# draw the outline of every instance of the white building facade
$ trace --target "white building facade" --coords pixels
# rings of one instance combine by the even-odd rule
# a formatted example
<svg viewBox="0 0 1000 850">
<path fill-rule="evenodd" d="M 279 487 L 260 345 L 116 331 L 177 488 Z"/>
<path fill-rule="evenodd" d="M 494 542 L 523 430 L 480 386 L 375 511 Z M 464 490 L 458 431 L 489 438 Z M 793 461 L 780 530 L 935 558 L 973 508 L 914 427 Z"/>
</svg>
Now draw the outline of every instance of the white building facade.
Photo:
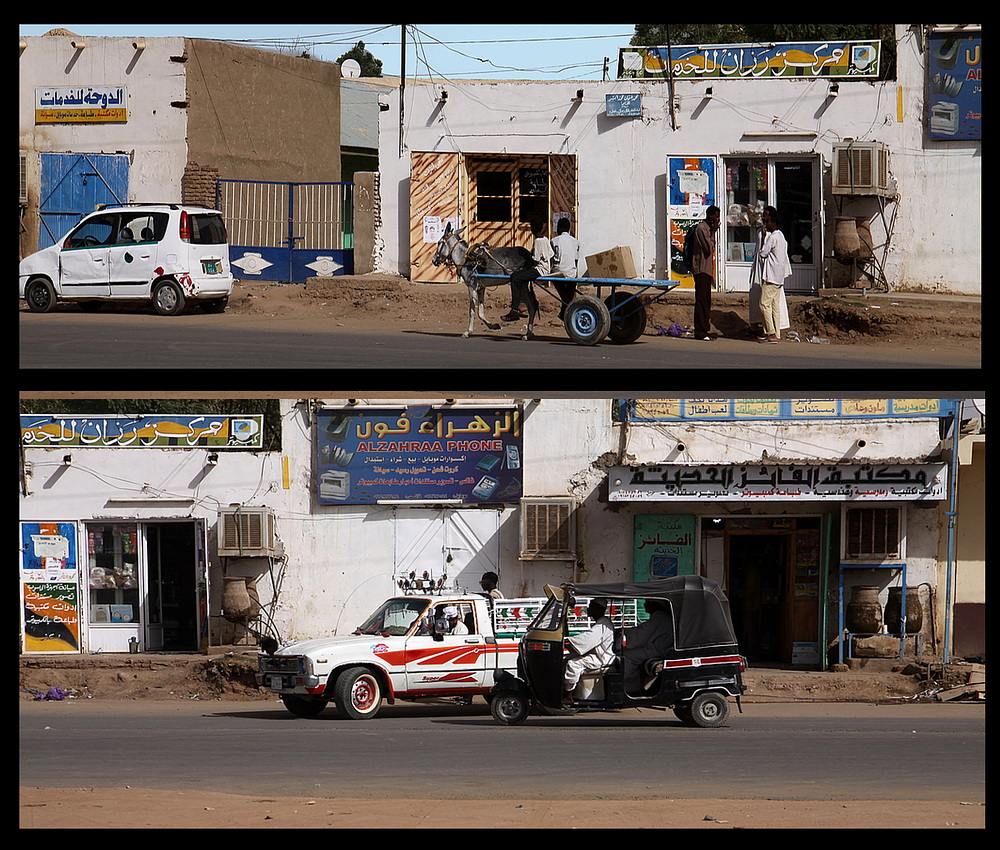
<svg viewBox="0 0 1000 850">
<path fill-rule="evenodd" d="M 980 544 L 983 447 L 954 454 L 949 441 L 959 408 L 948 399 L 504 399 L 281 399 L 281 450 L 264 453 L 250 439 L 260 425 L 171 419 L 131 426 L 91 417 L 22 416 L 21 537 L 22 652 L 197 651 L 272 634 L 284 640 L 348 633 L 385 598 L 415 587 L 477 588 L 483 572 L 496 572 L 507 597 L 541 595 L 545 585 L 570 580 L 604 581 L 700 572 L 720 582 L 731 596 L 741 643 L 752 660 L 823 666 L 844 656 L 843 632 L 854 586 L 874 587 L 884 609 L 892 588 L 915 588 L 923 622 L 889 650 L 941 654 L 958 604 L 975 635 L 986 602 Z M 966 479 L 968 496 L 959 509 L 958 546 L 947 532 L 947 516 Z M 236 585 L 260 602 L 248 614 L 226 599 Z"/>
<path fill-rule="evenodd" d="M 380 122 L 380 161 L 384 241 L 383 270 L 430 283 L 454 278 L 430 265 L 434 240 L 448 219 L 464 224 L 469 241 L 531 246 L 531 218 L 547 221 L 552 236 L 559 217 L 569 216 L 585 257 L 619 245 L 630 247 L 639 278 L 679 281 L 681 291 L 693 285 L 677 262 L 686 230 L 713 203 L 722 209 L 717 285 L 721 291 L 748 291 L 754 220 L 765 203 L 777 206 L 792 258 L 793 274 L 786 289 L 809 293 L 823 287 L 887 283 L 892 288 L 977 294 L 981 291 L 981 139 L 932 132 L 941 102 L 958 109 L 932 82 L 939 35 L 923 25 L 896 25 L 897 69 L 894 80 L 806 73 L 793 77 L 746 76 L 617 80 L 609 82 L 407 82 L 401 111 L 399 89 L 385 88 Z M 955 64 L 946 75 L 969 92 L 982 83 L 979 27 L 954 34 Z M 860 264 L 837 246 L 838 227 L 854 229 L 869 229 L 872 258 Z M 874 165 L 863 189 L 861 173 L 844 174 L 843 164 L 861 156 Z"/>
</svg>

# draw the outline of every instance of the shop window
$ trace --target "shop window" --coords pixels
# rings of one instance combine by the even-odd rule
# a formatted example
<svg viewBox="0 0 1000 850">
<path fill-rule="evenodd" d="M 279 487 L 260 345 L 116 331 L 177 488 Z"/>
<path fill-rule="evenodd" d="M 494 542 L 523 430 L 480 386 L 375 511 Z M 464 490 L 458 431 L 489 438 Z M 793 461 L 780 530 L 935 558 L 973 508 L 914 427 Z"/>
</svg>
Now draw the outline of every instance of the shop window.
<svg viewBox="0 0 1000 850">
<path fill-rule="evenodd" d="M 758 230 L 756 225 L 761 219 L 764 206 L 768 204 L 768 160 L 763 159 L 740 159 L 726 160 L 726 206 L 723 212 L 727 220 L 726 262 L 752 262 L 755 253 Z"/>
<path fill-rule="evenodd" d="M 548 172 L 546 168 L 521 168 L 519 173 L 520 195 L 520 201 L 519 222 L 524 223 L 530 223 L 536 220 L 546 222 L 548 218 L 549 204 L 548 179 Z"/>
<path fill-rule="evenodd" d="M 137 623 L 139 618 L 139 579 L 138 530 L 136 525 L 87 525 L 88 566 L 90 603 L 90 622 L 93 626 L 125 623 Z"/>
<path fill-rule="evenodd" d="M 481 171 L 476 174 L 477 188 L 477 221 L 484 222 L 512 222 L 512 174 L 507 171 Z"/>
</svg>

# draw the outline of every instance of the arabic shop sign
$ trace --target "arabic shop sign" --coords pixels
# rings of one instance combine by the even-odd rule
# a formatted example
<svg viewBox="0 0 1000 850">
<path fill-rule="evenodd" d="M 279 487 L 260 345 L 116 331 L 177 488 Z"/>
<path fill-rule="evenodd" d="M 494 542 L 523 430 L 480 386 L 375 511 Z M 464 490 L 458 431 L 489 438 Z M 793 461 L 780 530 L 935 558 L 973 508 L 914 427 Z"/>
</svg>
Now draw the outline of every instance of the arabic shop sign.
<svg viewBox="0 0 1000 850">
<path fill-rule="evenodd" d="M 843 501 L 940 500 L 946 498 L 946 464 L 940 464 L 734 465 L 686 465 L 667 464 L 636 467 L 612 467 L 609 477 L 609 500 L 613 502 L 710 500 L 719 501 L 797 501 L 836 500 Z"/>
<path fill-rule="evenodd" d="M 943 417 L 953 412 L 955 403 L 950 400 L 916 398 L 846 399 L 771 399 L 680 398 L 674 399 L 623 399 L 619 406 L 620 414 L 634 422 L 652 422 L 685 420 L 722 421 L 776 420 L 851 420 L 858 419 Z"/>
<path fill-rule="evenodd" d="M 876 79 L 880 69 L 881 44 L 879 40 L 856 41 L 790 42 L 765 45 L 747 44 L 696 46 L 673 46 L 669 49 L 665 46 L 634 46 L 619 49 L 618 79 L 667 79 L 669 67 L 674 79 L 724 78 L 740 79 L 844 77 L 863 79 Z"/>
<path fill-rule="evenodd" d="M 522 491 L 522 413 L 520 408 L 439 408 L 416 406 L 405 409 L 321 410 L 317 415 L 316 499 L 319 505 L 369 504 L 390 501 L 482 503 L 518 502 Z"/>
<path fill-rule="evenodd" d="M 679 575 L 693 575 L 695 559 L 696 517 L 692 515 L 669 516 L 665 515 L 637 515 L 634 519 L 633 580 L 637 581 L 673 577 Z"/>
<path fill-rule="evenodd" d="M 35 88 L 35 124 L 64 123 L 127 123 L 127 91 L 125 86 L 59 86 Z"/>
<path fill-rule="evenodd" d="M 20 414 L 21 442 L 25 447 L 40 448 L 169 448 L 236 447 L 259 450 L 262 446 L 263 415 L 238 416 L 230 415 L 177 415 L 55 416 L 44 414 Z"/>
</svg>

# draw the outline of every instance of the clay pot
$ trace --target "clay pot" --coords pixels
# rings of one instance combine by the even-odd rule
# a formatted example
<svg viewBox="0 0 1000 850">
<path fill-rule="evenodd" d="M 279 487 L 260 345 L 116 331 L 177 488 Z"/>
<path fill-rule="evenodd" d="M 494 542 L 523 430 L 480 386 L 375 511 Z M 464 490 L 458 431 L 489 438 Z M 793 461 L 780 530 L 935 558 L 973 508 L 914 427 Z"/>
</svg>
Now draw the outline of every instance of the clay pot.
<svg viewBox="0 0 1000 850">
<path fill-rule="evenodd" d="M 889 587 L 888 592 L 888 600 L 885 609 L 885 621 L 889 634 L 901 635 L 902 587 Z M 906 634 L 915 634 L 921 631 L 923 613 L 919 593 L 915 587 L 906 591 Z"/>
<path fill-rule="evenodd" d="M 849 632 L 857 634 L 874 634 L 878 633 L 882 624 L 882 608 L 878 596 L 878 588 L 873 586 L 855 586 L 852 590 L 852 596 L 846 610 L 845 624 Z"/>
<path fill-rule="evenodd" d="M 859 239 L 859 250 L 858 259 L 871 259 L 874 255 L 874 248 L 873 239 L 870 228 L 870 223 L 866 217 L 855 217 L 856 227 Z"/>
<path fill-rule="evenodd" d="M 238 617 L 252 617 L 257 615 L 260 609 L 259 602 L 252 598 L 248 588 L 248 582 L 254 582 L 254 591 L 256 591 L 255 581 L 244 577 L 224 577 L 222 604 L 222 611 L 225 616 Z"/>
<path fill-rule="evenodd" d="M 849 260 L 859 258 L 861 250 L 861 241 L 859 236 L 855 217 L 848 217 L 836 217 L 836 222 L 834 238 L 834 253 L 837 258 Z"/>
</svg>

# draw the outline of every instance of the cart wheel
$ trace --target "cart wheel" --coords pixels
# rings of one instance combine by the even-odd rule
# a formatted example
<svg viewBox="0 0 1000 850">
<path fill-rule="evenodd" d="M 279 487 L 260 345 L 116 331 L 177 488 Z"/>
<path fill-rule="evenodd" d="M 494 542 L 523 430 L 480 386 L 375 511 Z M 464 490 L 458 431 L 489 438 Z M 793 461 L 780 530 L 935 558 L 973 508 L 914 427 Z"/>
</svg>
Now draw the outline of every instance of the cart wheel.
<svg viewBox="0 0 1000 850">
<path fill-rule="evenodd" d="M 510 726 L 522 723 L 528 716 L 528 702 L 524 695 L 516 691 L 506 691 L 493 697 L 490 703 L 491 713 L 497 723 Z"/>
<path fill-rule="evenodd" d="M 564 321 L 567 332 L 571 339 L 579 344 L 588 345 L 596 344 L 607 336 L 611 326 L 611 316 L 607 306 L 598 298 L 591 296 L 579 296 L 572 301 L 566 309 Z"/>
<path fill-rule="evenodd" d="M 690 703 L 690 712 L 692 721 L 695 725 L 705 728 L 711 728 L 721 726 L 726 720 L 729 713 L 729 706 L 727 698 L 721 694 L 713 692 L 698 694 Z"/>
<path fill-rule="evenodd" d="M 647 316 L 645 306 L 638 301 L 638 297 L 627 293 L 617 292 L 611 294 L 605 301 L 611 316 L 611 324 L 607 337 L 617 344 L 628 344 L 633 342 L 641 336 L 647 324 Z M 630 303 L 622 305 L 626 300 Z"/>
</svg>

